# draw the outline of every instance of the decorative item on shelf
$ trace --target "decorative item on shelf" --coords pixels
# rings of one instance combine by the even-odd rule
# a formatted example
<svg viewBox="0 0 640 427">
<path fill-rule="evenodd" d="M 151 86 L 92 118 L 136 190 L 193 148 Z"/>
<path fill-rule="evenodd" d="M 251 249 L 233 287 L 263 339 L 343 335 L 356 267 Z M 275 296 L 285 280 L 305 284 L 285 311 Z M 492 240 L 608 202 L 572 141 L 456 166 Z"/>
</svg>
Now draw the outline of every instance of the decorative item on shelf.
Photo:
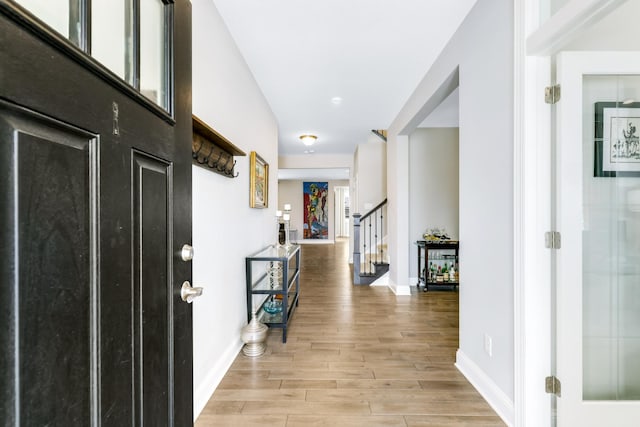
<svg viewBox="0 0 640 427">
<path fill-rule="evenodd" d="M 277 210 L 276 213 L 276 223 L 277 227 L 276 236 L 276 248 L 280 247 L 281 246 L 280 241 L 280 222 L 283 215 L 283 213 L 281 210 Z"/>
<path fill-rule="evenodd" d="M 255 309 L 252 313 L 251 321 L 241 330 L 241 339 L 245 344 L 242 349 L 243 354 L 247 356 L 254 357 L 260 356 L 265 353 L 266 347 L 265 342 L 268 330 L 267 326 L 257 320 Z"/>
<path fill-rule="evenodd" d="M 267 279 L 271 290 L 274 290 L 281 283 L 283 275 L 283 267 L 281 263 L 276 261 L 270 261 L 267 266 Z M 263 306 L 263 310 L 269 314 L 275 314 L 281 312 L 283 308 L 282 305 L 282 301 L 276 298 L 275 299 L 275 295 L 271 295 L 268 299 Z"/>
<path fill-rule="evenodd" d="M 440 228 L 432 228 L 428 229 L 423 235 L 424 239 L 429 242 L 439 242 L 450 241 L 451 239 L 444 227 Z"/>
</svg>

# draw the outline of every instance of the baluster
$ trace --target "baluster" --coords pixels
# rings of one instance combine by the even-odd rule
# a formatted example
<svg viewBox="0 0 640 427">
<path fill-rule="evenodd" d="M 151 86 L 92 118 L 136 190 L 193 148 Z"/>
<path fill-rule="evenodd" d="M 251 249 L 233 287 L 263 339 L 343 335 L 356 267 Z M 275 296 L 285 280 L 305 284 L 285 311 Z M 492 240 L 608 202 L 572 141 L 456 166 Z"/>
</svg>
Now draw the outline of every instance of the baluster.
<svg viewBox="0 0 640 427">
<path fill-rule="evenodd" d="M 381 236 L 382 240 L 384 235 L 383 230 L 383 218 L 384 220 L 383 209 L 387 208 L 385 204 L 381 209 L 380 225 L 381 225 Z M 383 245 L 381 245 L 381 250 L 380 248 L 381 254 L 381 261 L 384 262 L 384 258 L 383 254 L 384 252 Z"/>
<path fill-rule="evenodd" d="M 368 236 L 367 241 L 368 247 L 368 251 L 369 252 L 365 251 L 365 257 L 366 269 L 368 275 L 370 272 L 370 258 L 371 244 L 370 229 L 371 221 L 369 216 L 367 219 L 367 228 L 365 232 Z"/>
<path fill-rule="evenodd" d="M 366 253 L 367 247 L 367 242 L 366 223 L 367 219 L 365 217 L 365 224 L 363 239 L 363 249 L 362 253 L 364 258 L 358 261 L 363 262 L 364 266 L 364 271 L 362 271 L 366 274 L 368 273 L 367 268 L 366 257 L 367 251 Z"/>
<path fill-rule="evenodd" d="M 370 245 L 369 262 L 368 261 L 369 267 L 369 273 L 373 273 L 372 253 L 370 251 L 374 249 L 372 246 L 372 239 L 371 235 L 372 231 L 372 225 L 371 220 L 372 222 L 372 216 L 370 216 L 369 219 L 369 241 Z"/>
<path fill-rule="evenodd" d="M 379 245 L 380 247 L 378 236 L 378 218 L 379 210 L 376 210 L 375 215 L 375 259 L 376 263 L 379 263 Z"/>
</svg>

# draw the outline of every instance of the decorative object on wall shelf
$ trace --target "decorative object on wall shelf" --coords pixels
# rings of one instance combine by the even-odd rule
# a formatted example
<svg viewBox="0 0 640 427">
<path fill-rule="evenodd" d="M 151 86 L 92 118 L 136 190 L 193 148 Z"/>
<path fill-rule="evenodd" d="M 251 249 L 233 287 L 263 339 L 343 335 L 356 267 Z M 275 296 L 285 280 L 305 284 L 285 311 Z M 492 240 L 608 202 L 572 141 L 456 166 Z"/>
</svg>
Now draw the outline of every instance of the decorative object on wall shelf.
<svg viewBox="0 0 640 427">
<path fill-rule="evenodd" d="M 623 102 L 595 102 L 594 177 L 640 177 L 640 140 L 638 132 L 640 125 L 640 102 L 635 102 L 631 100 Z"/>
<path fill-rule="evenodd" d="M 238 173 L 234 171 L 236 161 L 232 158 L 235 156 L 246 156 L 246 153 L 242 151 L 200 119 L 194 115 L 192 119 L 193 134 L 192 139 L 192 153 L 193 163 L 230 178 L 238 177 Z"/>
<path fill-rule="evenodd" d="M 451 239 L 443 226 L 439 228 L 430 228 L 423 234 L 423 238 L 428 242 L 439 242 L 441 241 L 446 242 L 451 241 Z"/>
<path fill-rule="evenodd" d="M 267 208 L 268 206 L 269 165 L 253 150 L 250 154 L 250 208 Z"/>
</svg>

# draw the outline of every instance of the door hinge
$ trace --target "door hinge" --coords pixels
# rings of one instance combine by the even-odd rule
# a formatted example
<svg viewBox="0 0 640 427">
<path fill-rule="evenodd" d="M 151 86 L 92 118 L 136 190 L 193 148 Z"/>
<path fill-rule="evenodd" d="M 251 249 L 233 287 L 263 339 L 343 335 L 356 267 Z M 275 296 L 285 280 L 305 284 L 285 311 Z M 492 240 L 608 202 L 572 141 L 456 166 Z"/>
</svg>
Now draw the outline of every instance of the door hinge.
<svg viewBox="0 0 640 427">
<path fill-rule="evenodd" d="M 545 378 L 545 392 L 549 394 L 553 394 L 559 397 L 561 397 L 561 385 L 560 381 L 557 377 L 553 376 L 549 376 Z"/>
<path fill-rule="evenodd" d="M 556 84 L 556 85 L 545 87 L 545 102 L 548 104 L 554 104 L 558 102 L 561 98 L 561 89 L 560 84 Z"/>
<path fill-rule="evenodd" d="M 545 233 L 545 247 L 549 249 L 560 249 L 561 247 L 561 236 L 560 232 L 554 231 L 550 231 Z"/>
</svg>

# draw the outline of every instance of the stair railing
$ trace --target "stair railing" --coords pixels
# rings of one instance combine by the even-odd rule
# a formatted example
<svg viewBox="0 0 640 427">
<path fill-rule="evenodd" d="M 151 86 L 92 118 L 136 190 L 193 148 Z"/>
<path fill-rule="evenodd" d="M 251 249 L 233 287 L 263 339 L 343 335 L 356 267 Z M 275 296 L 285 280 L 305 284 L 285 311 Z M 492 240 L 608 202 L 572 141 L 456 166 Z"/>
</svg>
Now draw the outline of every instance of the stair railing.
<svg viewBox="0 0 640 427">
<path fill-rule="evenodd" d="M 383 242 L 384 234 L 384 227 L 387 210 L 387 199 L 386 199 L 364 215 L 357 213 L 353 214 L 354 224 L 354 251 L 353 255 L 354 277 L 354 284 L 362 284 L 366 282 L 372 282 L 364 278 L 376 278 L 377 266 L 385 263 L 385 258 Z"/>
</svg>

